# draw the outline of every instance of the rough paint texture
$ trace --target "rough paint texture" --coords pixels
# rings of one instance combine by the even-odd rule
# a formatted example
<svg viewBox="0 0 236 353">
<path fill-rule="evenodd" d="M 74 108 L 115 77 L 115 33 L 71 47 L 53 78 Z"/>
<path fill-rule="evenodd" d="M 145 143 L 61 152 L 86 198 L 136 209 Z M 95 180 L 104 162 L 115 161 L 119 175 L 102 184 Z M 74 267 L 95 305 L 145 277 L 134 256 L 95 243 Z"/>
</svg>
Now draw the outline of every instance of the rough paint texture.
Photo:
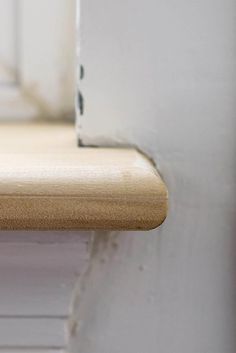
<svg viewBox="0 0 236 353">
<path fill-rule="evenodd" d="M 113 235 L 109 235 L 108 245 L 101 240 L 99 250 L 93 257 L 92 269 L 87 280 L 87 286 L 81 300 L 75 307 L 80 324 L 73 338 L 72 352 L 95 353 L 200 353 L 234 353 L 236 348 L 235 335 L 236 316 L 235 277 L 236 184 L 235 179 L 236 162 L 235 155 L 235 84 L 236 80 L 235 57 L 235 22 L 236 6 L 234 0 L 218 1 L 207 0 L 193 1 L 126 1 L 114 1 L 102 0 L 96 4 L 90 0 L 82 1 L 81 28 L 81 61 L 85 68 L 85 76 L 80 86 L 85 98 L 85 114 L 80 120 L 81 127 L 80 136 L 84 143 L 107 144 L 120 142 L 137 145 L 155 159 L 169 190 L 170 210 L 166 222 L 156 231 L 140 233 L 120 233 L 116 235 L 116 251 L 111 246 Z M 96 234 L 98 243 L 100 234 Z"/>
</svg>

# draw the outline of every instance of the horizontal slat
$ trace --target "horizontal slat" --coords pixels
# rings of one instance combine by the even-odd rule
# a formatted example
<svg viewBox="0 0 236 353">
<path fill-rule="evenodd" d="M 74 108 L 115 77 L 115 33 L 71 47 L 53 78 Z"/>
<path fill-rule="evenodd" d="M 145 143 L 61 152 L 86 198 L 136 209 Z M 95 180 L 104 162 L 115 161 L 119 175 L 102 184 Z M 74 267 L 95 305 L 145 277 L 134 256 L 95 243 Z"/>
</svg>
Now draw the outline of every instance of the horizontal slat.
<svg viewBox="0 0 236 353">
<path fill-rule="evenodd" d="M 77 239 L 68 244 L 64 243 L 58 244 L 23 243 L 19 244 L 15 243 L 0 243 L 0 319 L 18 317 L 66 317 L 68 314 L 73 290 L 78 277 L 84 270 L 87 265 L 89 256 L 85 237 L 77 233 Z M 0 232 L 0 241 L 3 236 Z M 22 237 L 18 235 L 19 239 Z"/>
<path fill-rule="evenodd" d="M 166 216 L 167 208 L 167 192 L 164 184 L 151 162 L 145 157 L 134 149 L 98 148 L 77 148 L 74 139 L 74 130 L 72 126 L 40 125 L 13 125 L 1 125 L 0 134 L 0 229 L 149 229 L 154 228 L 162 223 Z"/>
</svg>

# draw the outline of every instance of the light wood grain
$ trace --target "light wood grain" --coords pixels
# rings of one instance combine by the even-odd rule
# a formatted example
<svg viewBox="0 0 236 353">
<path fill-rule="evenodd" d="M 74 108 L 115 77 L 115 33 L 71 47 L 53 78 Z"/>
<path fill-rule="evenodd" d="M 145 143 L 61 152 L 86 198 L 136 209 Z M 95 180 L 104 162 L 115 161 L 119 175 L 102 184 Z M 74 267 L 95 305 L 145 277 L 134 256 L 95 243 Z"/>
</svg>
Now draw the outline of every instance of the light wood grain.
<svg viewBox="0 0 236 353">
<path fill-rule="evenodd" d="M 165 185 L 152 164 L 147 158 L 134 149 L 110 148 L 80 148 L 76 147 L 74 128 L 69 125 L 43 124 L 1 124 L 0 129 L 0 229 L 149 229 L 157 227 L 164 221 L 167 211 L 167 191 Z"/>
</svg>

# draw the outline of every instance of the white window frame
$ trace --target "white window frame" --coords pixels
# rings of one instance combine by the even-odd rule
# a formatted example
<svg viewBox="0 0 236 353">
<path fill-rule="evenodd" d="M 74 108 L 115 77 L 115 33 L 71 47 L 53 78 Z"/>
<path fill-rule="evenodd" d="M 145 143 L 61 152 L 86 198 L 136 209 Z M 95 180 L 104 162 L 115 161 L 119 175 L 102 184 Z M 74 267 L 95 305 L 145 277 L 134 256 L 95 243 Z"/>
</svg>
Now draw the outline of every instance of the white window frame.
<svg viewBox="0 0 236 353">
<path fill-rule="evenodd" d="M 17 54 L 16 82 L 0 88 L 0 117 L 6 119 L 51 118 L 64 118 L 74 114 L 74 101 L 76 74 L 75 66 L 76 36 L 76 0 L 16 0 L 17 4 L 17 28 L 16 32 Z"/>
</svg>

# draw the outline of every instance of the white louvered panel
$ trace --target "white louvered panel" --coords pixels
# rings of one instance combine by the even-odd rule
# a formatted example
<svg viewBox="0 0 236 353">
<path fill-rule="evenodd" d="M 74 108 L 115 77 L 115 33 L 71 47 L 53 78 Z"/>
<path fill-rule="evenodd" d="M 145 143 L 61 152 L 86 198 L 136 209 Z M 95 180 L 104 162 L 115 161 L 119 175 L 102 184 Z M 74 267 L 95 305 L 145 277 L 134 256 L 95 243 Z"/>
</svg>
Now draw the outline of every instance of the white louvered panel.
<svg viewBox="0 0 236 353">
<path fill-rule="evenodd" d="M 73 292 L 76 282 L 88 263 L 87 243 L 89 238 L 88 234 L 75 232 L 0 232 L 0 353 L 11 353 L 20 352 L 41 353 L 42 349 L 47 353 L 59 353 L 66 345 L 68 319 Z"/>
</svg>

